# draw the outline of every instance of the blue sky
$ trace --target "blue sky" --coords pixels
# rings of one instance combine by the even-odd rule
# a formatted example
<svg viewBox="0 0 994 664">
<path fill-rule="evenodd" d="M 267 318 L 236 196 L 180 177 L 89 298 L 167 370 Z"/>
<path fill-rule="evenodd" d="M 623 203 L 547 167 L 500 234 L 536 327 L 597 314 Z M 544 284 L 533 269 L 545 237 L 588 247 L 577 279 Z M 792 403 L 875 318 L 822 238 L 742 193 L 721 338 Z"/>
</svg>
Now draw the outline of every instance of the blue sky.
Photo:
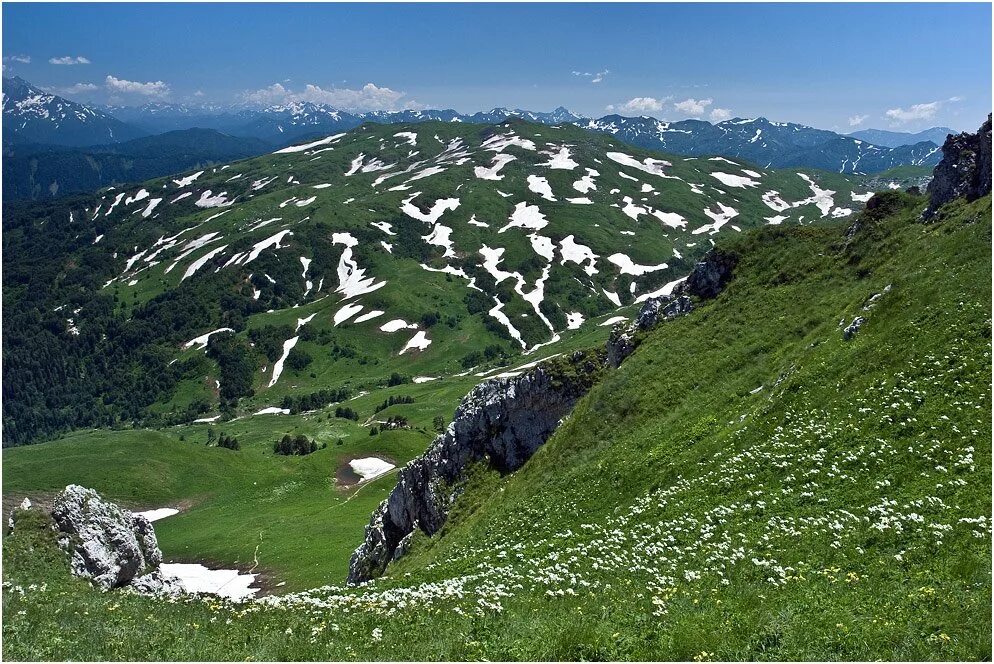
<svg viewBox="0 0 994 664">
<path fill-rule="evenodd" d="M 82 101 L 136 104 L 151 100 L 275 103 L 304 98 L 348 108 L 453 108 L 465 112 L 501 106 L 548 110 L 560 105 L 593 117 L 612 112 L 675 119 L 767 116 L 845 132 L 871 127 L 909 131 L 937 125 L 973 130 L 991 109 L 991 4 L 424 4 L 3 4 L 3 54 L 5 75 L 18 74 L 34 84 Z"/>
</svg>

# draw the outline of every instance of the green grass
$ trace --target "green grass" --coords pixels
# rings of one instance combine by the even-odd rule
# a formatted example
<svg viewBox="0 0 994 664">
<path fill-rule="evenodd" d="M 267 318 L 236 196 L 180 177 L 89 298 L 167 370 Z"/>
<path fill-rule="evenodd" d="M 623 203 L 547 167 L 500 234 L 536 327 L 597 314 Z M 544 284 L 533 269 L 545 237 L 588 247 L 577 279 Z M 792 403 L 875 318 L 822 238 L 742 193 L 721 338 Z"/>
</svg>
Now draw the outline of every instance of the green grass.
<svg viewBox="0 0 994 664">
<path fill-rule="evenodd" d="M 12 659 L 310 659 L 989 660 L 991 656 L 990 199 L 954 204 L 932 225 L 917 222 L 922 200 L 901 195 L 894 215 L 877 221 L 867 219 L 853 240 L 845 240 L 845 225 L 770 228 L 737 237 L 723 246 L 741 256 L 732 282 L 719 298 L 652 332 L 618 371 L 609 371 L 544 447 L 520 471 L 503 477 L 479 466 L 468 479 L 441 536 L 418 538 L 410 554 L 388 569 L 389 576 L 361 589 L 327 588 L 265 604 L 234 606 L 206 599 L 168 603 L 114 593 L 101 595 L 70 576 L 41 517 L 27 520 L 4 540 L 4 639 Z M 270 463 L 268 487 L 281 487 L 283 462 L 262 454 L 260 439 L 241 453 Z M 235 525 L 233 502 L 220 505 L 203 526 Z M 839 323 L 861 314 L 867 321 L 854 339 L 843 342 Z M 264 503 L 245 503 L 243 542 L 264 524 L 245 514 Z M 295 478 L 321 459 L 318 453 L 296 461 Z M 285 553 L 294 566 L 307 556 L 304 544 Z M 869 296 L 892 288 L 865 312 Z M 369 395 L 369 410 L 383 395 Z"/>
<path fill-rule="evenodd" d="M 343 404 L 359 412 L 359 422 L 333 417 L 337 403 L 315 412 L 292 415 L 247 416 L 226 422 L 185 425 L 161 430 L 80 431 L 46 443 L 3 450 L 5 510 L 11 508 L 25 496 L 44 502 L 71 482 L 94 488 L 110 499 L 136 510 L 170 506 L 180 508 L 182 513 L 155 524 L 160 544 L 168 561 L 208 560 L 216 564 L 264 571 L 268 587 L 281 582 L 284 590 L 301 590 L 345 579 L 349 556 L 361 541 L 370 513 L 394 485 L 393 474 L 357 488 L 336 486 L 336 472 L 352 458 L 375 455 L 400 466 L 422 452 L 434 436 L 433 421 L 440 416 L 448 423 L 459 400 L 481 380 L 476 370 L 464 376 L 445 375 L 434 381 L 376 388 Z M 512 363 L 511 367 L 551 355 L 603 343 L 610 328 L 593 324 L 552 346 Z M 283 457 L 272 454 L 272 444 L 286 434 L 303 434 L 328 447 L 305 457 Z M 209 429 L 236 437 L 243 448 L 238 452 L 206 446 Z M 412 429 L 384 431 L 371 437 L 370 429 L 390 416 L 404 416 Z M 411 396 L 415 402 L 395 405 L 377 413 L 373 411 L 391 396 Z M 253 410 L 275 403 L 267 398 L 257 400 Z"/>
</svg>

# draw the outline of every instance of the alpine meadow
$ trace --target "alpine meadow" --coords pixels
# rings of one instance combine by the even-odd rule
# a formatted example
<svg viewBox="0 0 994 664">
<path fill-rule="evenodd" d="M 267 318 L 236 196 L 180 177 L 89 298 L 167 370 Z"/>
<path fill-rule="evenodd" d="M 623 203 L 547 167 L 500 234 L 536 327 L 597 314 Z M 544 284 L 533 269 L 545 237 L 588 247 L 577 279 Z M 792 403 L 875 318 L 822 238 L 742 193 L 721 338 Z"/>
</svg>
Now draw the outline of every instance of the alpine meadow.
<svg viewBox="0 0 994 664">
<path fill-rule="evenodd" d="M 992 655 L 991 6 L 982 4 L 777 4 L 85 3 L 3 3 L 2 314 L 2 639 L 6 661 L 990 661 Z"/>
</svg>

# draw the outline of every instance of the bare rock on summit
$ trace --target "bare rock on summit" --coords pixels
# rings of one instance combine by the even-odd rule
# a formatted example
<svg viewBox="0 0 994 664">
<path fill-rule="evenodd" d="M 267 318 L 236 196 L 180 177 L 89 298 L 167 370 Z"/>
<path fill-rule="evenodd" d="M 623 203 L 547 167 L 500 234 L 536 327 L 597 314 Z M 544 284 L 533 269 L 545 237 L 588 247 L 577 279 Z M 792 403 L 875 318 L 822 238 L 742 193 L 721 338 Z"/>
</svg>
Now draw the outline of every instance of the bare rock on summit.
<svg viewBox="0 0 994 664">
<path fill-rule="evenodd" d="M 955 198 L 964 197 L 970 202 L 991 192 L 992 166 L 992 127 L 991 114 L 976 133 L 964 133 L 948 136 L 942 148 L 943 158 L 934 170 L 933 178 L 928 187 L 930 202 L 924 214 L 926 220 L 933 218 L 940 207 Z"/>
</svg>

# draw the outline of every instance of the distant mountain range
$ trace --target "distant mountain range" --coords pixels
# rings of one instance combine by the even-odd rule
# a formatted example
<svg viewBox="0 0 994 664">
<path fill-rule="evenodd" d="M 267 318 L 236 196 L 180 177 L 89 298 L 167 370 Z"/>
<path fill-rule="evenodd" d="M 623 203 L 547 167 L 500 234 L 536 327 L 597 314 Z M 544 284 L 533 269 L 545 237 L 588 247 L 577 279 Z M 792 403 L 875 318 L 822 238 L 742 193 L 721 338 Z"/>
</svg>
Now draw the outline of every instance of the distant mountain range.
<svg viewBox="0 0 994 664">
<path fill-rule="evenodd" d="M 941 146 L 949 134 L 958 134 L 959 132 L 947 127 L 935 127 L 915 133 L 888 131 L 889 130 L 870 129 L 853 132 L 848 136 L 885 147 L 898 147 L 908 145 L 913 145 L 920 142 L 931 142 Z"/>
<path fill-rule="evenodd" d="M 13 188 L 4 197 L 49 198 L 111 184 L 133 182 L 210 163 L 254 155 L 302 141 L 347 131 L 369 122 L 390 124 L 434 121 L 495 124 L 513 117 L 548 125 L 571 124 L 593 132 L 604 133 L 631 145 L 688 156 L 720 155 L 746 160 L 763 167 L 821 169 L 842 173 L 871 174 L 902 166 L 934 166 L 941 157 L 939 147 L 948 128 L 936 128 L 916 135 L 870 130 L 847 136 L 794 123 L 772 122 L 764 118 L 748 119 L 737 118 L 714 124 L 702 120 L 661 121 L 654 118 L 611 115 L 596 119 L 586 118 L 561 107 L 547 113 L 501 107 L 466 115 L 451 109 L 389 112 L 381 111 L 354 113 L 311 102 L 298 102 L 261 109 L 157 103 L 134 107 L 90 107 L 45 92 L 16 77 L 3 79 L 4 163 L 12 168 L 29 167 L 29 171 L 3 177 Z M 111 150 L 107 146 L 167 132 L 187 131 L 195 128 L 227 135 L 226 139 L 210 134 L 175 135 L 141 145 L 142 163 L 126 163 L 127 151 Z M 42 150 L 39 145 L 67 147 L 101 146 L 70 155 L 64 150 Z M 165 158 L 154 157 L 155 148 L 168 152 Z"/>
<path fill-rule="evenodd" d="M 893 148 L 883 147 L 850 137 L 794 123 L 772 122 L 764 118 L 748 119 L 736 118 L 715 124 L 698 120 L 667 122 L 647 117 L 629 118 L 617 115 L 611 115 L 595 120 L 589 120 L 579 125 L 589 130 L 609 133 L 619 140 L 636 146 L 690 156 L 720 155 L 748 160 L 760 166 L 777 168 L 796 167 L 816 168 L 843 173 L 877 173 L 900 165 L 930 166 L 938 162 L 941 156 L 938 144 L 927 142 Z"/>
</svg>

